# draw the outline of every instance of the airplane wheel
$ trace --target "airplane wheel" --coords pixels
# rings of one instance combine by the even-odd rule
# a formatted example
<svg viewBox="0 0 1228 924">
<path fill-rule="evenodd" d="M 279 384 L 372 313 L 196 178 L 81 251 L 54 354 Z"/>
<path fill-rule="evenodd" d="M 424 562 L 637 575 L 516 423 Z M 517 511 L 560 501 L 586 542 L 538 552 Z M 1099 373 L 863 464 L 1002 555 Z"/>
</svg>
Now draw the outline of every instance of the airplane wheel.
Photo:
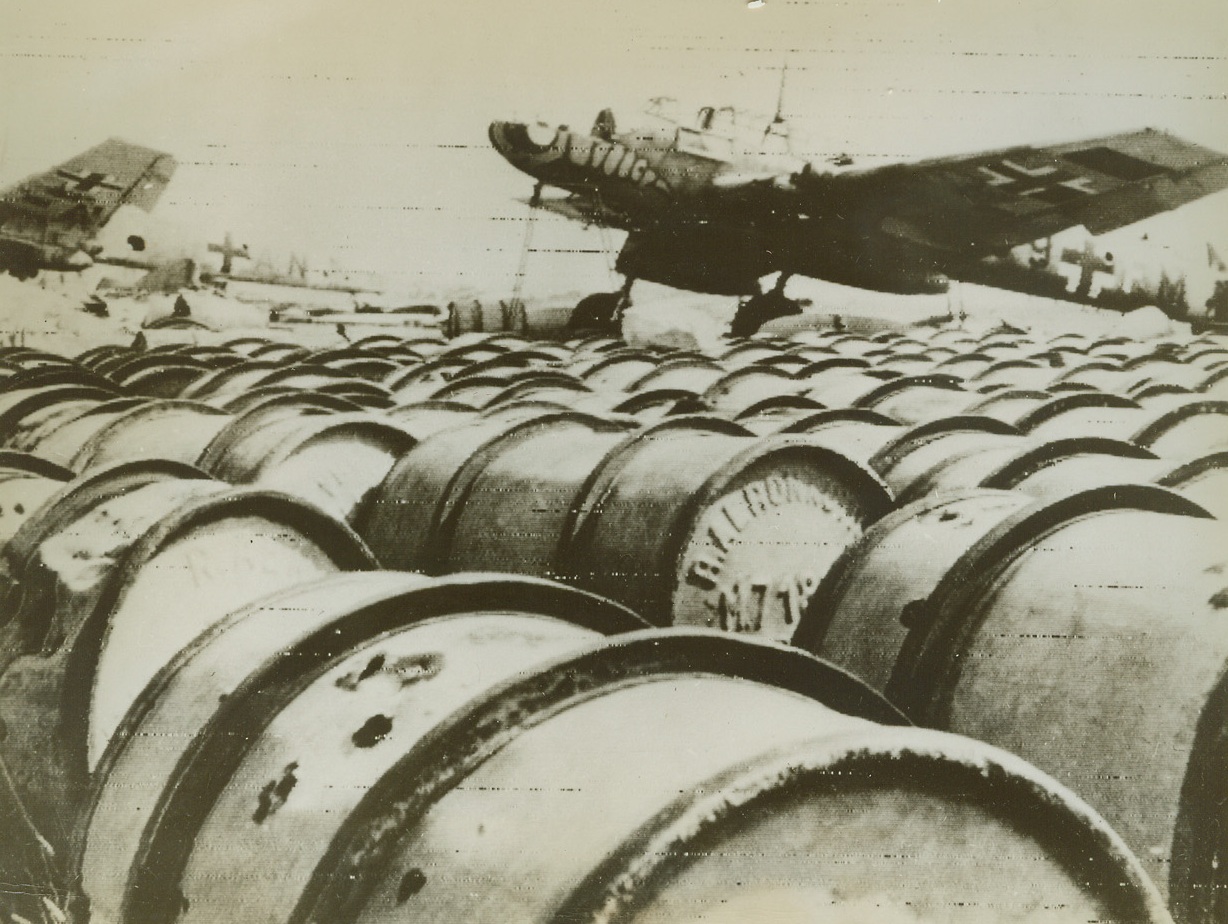
<svg viewBox="0 0 1228 924">
<path fill-rule="evenodd" d="M 569 330 L 593 330 L 617 335 L 619 326 L 615 319 L 621 293 L 619 292 L 590 294 L 578 302 L 567 324 Z"/>
<path fill-rule="evenodd" d="M 754 296 L 740 304 L 731 324 L 730 335 L 739 338 L 749 337 L 758 331 L 762 325 L 773 319 L 803 313 L 799 302 L 774 292 L 769 292 Z"/>
</svg>

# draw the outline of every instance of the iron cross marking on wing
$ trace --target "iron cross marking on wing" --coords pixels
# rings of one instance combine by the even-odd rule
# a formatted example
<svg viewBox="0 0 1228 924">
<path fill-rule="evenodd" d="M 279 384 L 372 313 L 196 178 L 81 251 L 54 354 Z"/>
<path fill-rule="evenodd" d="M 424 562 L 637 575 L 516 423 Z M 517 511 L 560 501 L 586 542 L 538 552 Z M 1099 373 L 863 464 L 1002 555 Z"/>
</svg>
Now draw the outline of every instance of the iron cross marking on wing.
<svg viewBox="0 0 1228 924">
<path fill-rule="evenodd" d="M 1086 176 L 1073 176 L 1053 164 L 1029 168 L 1009 159 L 1003 159 L 990 166 L 980 165 L 977 169 L 989 186 L 1003 188 L 1020 196 L 1037 196 L 1050 199 L 1055 193 L 1064 197 L 1072 193 L 1095 194 L 1091 178 Z"/>
</svg>

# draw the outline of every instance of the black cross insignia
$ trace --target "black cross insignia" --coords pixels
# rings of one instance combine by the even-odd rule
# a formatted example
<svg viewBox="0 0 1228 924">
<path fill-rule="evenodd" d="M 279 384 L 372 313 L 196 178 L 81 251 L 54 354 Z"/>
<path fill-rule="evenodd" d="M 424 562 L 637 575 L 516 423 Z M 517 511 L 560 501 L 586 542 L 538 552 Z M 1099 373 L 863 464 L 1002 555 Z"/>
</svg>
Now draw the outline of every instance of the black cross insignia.
<svg viewBox="0 0 1228 924">
<path fill-rule="evenodd" d="M 109 175 L 98 172 L 74 172 L 59 168 L 56 172 L 59 177 L 67 181 L 64 188 L 66 192 L 81 193 L 86 193 L 96 189 L 105 189 L 120 191 L 124 188 Z"/>
<path fill-rule="evenodd" d="M 1073 176 L 1060 170 L 1058 166 L 1051 164 L 1030 168 L 1009 159 L 1004 159 L 991 165 L 983 165 L 976 168 L 989 186 L 1005 188 L 1019 196 L 1036 196 L 1047 201 L 1070 198 L 1075 192 L 1093 196 L 1097 191 L 1091 187 L 1092 179 L 1086 176 Z"/>
</svg>

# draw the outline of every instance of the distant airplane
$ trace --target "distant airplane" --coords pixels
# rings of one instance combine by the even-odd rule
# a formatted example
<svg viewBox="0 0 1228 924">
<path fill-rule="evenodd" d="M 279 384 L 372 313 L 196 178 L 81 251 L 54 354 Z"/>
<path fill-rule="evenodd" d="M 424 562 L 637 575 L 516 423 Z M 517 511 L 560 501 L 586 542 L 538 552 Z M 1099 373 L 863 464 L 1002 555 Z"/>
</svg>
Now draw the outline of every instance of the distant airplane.
<svg viewBox="0 0 1228 924">
<path fill-rule="evenodd" d="M 379 289 L 372 280 L 364 282 L 355 279 L 355 273 L 343 270 L 311 270 L 304 257 L 294 254 L 290 256 L 287 269 L 283 271 L 274 268 L 266 257 L 256 261 L 250 256 L 247 245 L 235 245 L 229 231 L 221 244 L 211 243 L 207 245 L 208 252 L 222 255 L 220 271 L 203 270 L 200 274 L 201 282 L 222 286 L 232 282 L 342 293 L 354 295 L 378 293 Z M 244 270 L 236 270 L 233 263 L 237 259 L 252 261 L 256 265 Z"/>
<path fill-rule="evenodd" d="M 897 294 L 940 293 L 955 279 L 1120 308 L 1159 303 L 1171 311 L 1180 311 L 1185 286 L 1168 277 L 1154 285 L 1119 268 L 1110 249 L 1097 242 L 1074 248 L 1053 246 L 1052 236 L 1078 226 L 1096 236 L 1228 188 L 1228 156 L 1152 129 L 1057 145 L 1027 146 L 860 170 L 843 154 L 818 167 L 792 156 L 788 127 L 779 108 L 767 124 L 733 108 L 703 107 L 690 124 L 673 116 L 662 99 L 653 101 L 646 124 L 619 133 L 613 113 L 603 109 L 589 133 L 543 123 L 494 122 L 488 129 L 492 144 L 507 161 L 536 181 L 530 204 L 584 222 L 629 231 L 615 267 L 626 279 L 621 291 L 590 295 L 578 302 L 571 325 L 603 328 L 617 325 L 636 279 L 698 292 L 743 296 L 731 330 L 736 336 L 752 333 L 769 319 L 800 312 L 799 303 L 783 294 L 786 282 L 795 275 Z M 760 291 L 760 278 L 780 273 L 771 290 Z M 543 195 L 546 186 L 564 190 L 563 198 Z"/>
<path fill-rule="evenodd" d="M 132 205 L 150 211 L 172 178 L 176 164 L 171 155 L 116 139 L 110 139 L 58 166 L 0 191 L 0 270 L 21 278 L 31 278 L 41 270 L 80 271 L 91 265 L 103 250 L 96 237 L 122 205 Z M 145 240 L 133 234 L 126 243 L 134 254 L 145 250 Z"/>
</svg>

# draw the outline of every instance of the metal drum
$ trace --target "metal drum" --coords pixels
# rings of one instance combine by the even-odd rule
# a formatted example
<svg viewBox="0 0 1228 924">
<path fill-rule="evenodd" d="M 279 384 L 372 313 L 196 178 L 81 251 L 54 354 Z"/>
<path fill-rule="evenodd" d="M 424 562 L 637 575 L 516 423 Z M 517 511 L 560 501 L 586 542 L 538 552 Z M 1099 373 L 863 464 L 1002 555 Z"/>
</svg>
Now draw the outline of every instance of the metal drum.
<svg viewBox="0 0 1228 924">
<path fill-rule="evenodd" d="M 570 411 L 538 417 L 519 423 L 484 445 L 464 462 L 450 482 L 439 520 L 431 525 L 434 556 L 427 567 L 443 572 L 470 570 L 496 570 L 547 577 L 559 577 L 559 547 L 569 521 L 577 515 L 581 489 L 605 456 L 628 437 L 626 424 Z"/>
<path fill-rule="evenodd" d="M 49 477 L 48 473 L 39 474 L 20 468 L 9 467 L 3 464 L 5 460 L 0 457 L 0 549 L 7 545 L 21 527 L 44 503 L 61 489 L 67 477 Z M 0 626 L 11 618 L 12 612 L 0 611 Z"/>
<path fill-rule="evenodd" d="M 1007 516 L 1035 503 L 1033 499 L 1014 492 L 974 489 L 930 496 L 897 509 L 876 523 L 840 557 L 820 584 L 803 615 L 791 642 L 850 671 L 878 690 L 885 690 L 911 623 L 912 613 L 926 600 L 954 563 L 978 540 Z"/>
<path fill-rule="evenodd" d="M 903 375 L 886 382 L 857 399 L 854 406 L 872 409 L 904 424 L 910 425 L 945 417 L 958 413 L 972 401 L 979 400 L 979 396 L 963 389 L 958 378 L 943 374 Z"/>
<path fill-rule="evenodd" d="M 33 830 L 62 859 L 93 766 L 126 708 L 163 661 L 216 620 L 260 596 L 320 574 L 374 565 L 358 538 L 335 520 L 286 496 L 224 486 L 210 481 L 156 481 L 93 505 L 82 516 L 44 536 L 33 561 L 39 576 L 23 599 L 24 606 L 7 635 L 20 643 L 0 672 L 0 717 L 6 728 L 0 752 Z"/>
<path fill-rule="evenodd" d="M 416 743 L 470 699 L 604 636 L 644 625 L 625 609 L 587 594 L 529 578 L 468 575 L 437 579 L 395 572 L 337 575 L 284 590 L 224 619 L 168 661 L 126 714 L 99 764 L 76 865 L 93 920 L 217 919 L 217 908 L 240 901 L 253 921 L 285 919 L 339 828 L 369 789 Z M 212 874 L 228 867 L 230 882 L 221 889 Z"/>
<path fill-rule="evenodd" d="M 1075 797 L 1021 762 L 981 744 L 921 730 L 883 727 L 898 720 L 865 686 L 799 652 L 694 631 L 633 634 L 589 648 L 475 700 L 408 751 L 351 813 L 287 919 L 294 922 L 474 921 L 756 921 L 869 920 L 1018 920 L 1056 903 L 1085 919 L 1164 920 L 1159 899 L 1122 843 Z M 199 848 L 203 862 L 183 880 L 186 886 L 219 881 L 209 853 Z M 982 903 L 989 894 L 1005 897 L 999 911 Z"/>
<path fill-rule="evenodd" d="M 835 558 L 892 505 L 887 489 L 870 470 L 834 451 L 793 438 L 756 439 L 703 418 L 680 418 L 641 430 L 604 458 L 575 503 L 577 515 L 564 538 L 559 557 L 560 573 L 577 584 L 626 604 L 656 624 L 700 625 L 785 639 L 791 635 L 806 603 Z"/>
<path fill-rule="evenodd" d="M 210 441 L 230 420 L 231 416 L 225 412 L 207 405 L 189 401 L 156 399 L 122 412 L 92 434 L 72 459 L 71 467 L 78 472 L 129 460 L 161 458 L 193 464 Z"/>
<path fill-rule="evenodd" d="M 501 436 L 522 422 L 558 413 L 524 405 L 510 405 L 493 416 L 480 418 L 434 433 L 403 454 L 372 494 L 368 507 L 357 520 L 357 528 L 384 567 L 440 573 L 443 569 L 438 542 L 439 530 L 458 494 L 480 470 L 486 459 L 484 448 L 497 444 Z"/>
<path fill-rule="evenodd" d="M 1016 752 L 1076 790 L 1116 828 L 1169 896 L 1180 921 L 1221 920 L 1228 881 L 1218 857 L 1226 824 L 1222 766 L 1228 642 L 1225 527 L 1192 503 L 1161 487 L 1116 486 L 1083 492 L 1006 518 L 964 554 L 917 612 L 889 688 L 890 695 L 921 723 L 970 735 Z M 1218 907 L 1215 914 L 1187 913 L 1186 908 Z"/>
<path fill-rule="evenodd" d="M 270 409 L 270 414 L 253 413 L 258 419 L 234 434 L 232 438 L 213 443 L 201 457 L 201 466 L 215 476 L 234 483 L 251 484 L 283 491 L 309 502 L 344 521 L 354 519 L 373 488 L 379 485 L 397 460 L 415 445 L 414 437 L 392 423 L 359 414 L 303 414 L 293 405 Z M 279 410 L 286 416 L 275 416 Z"/>
</svg>

